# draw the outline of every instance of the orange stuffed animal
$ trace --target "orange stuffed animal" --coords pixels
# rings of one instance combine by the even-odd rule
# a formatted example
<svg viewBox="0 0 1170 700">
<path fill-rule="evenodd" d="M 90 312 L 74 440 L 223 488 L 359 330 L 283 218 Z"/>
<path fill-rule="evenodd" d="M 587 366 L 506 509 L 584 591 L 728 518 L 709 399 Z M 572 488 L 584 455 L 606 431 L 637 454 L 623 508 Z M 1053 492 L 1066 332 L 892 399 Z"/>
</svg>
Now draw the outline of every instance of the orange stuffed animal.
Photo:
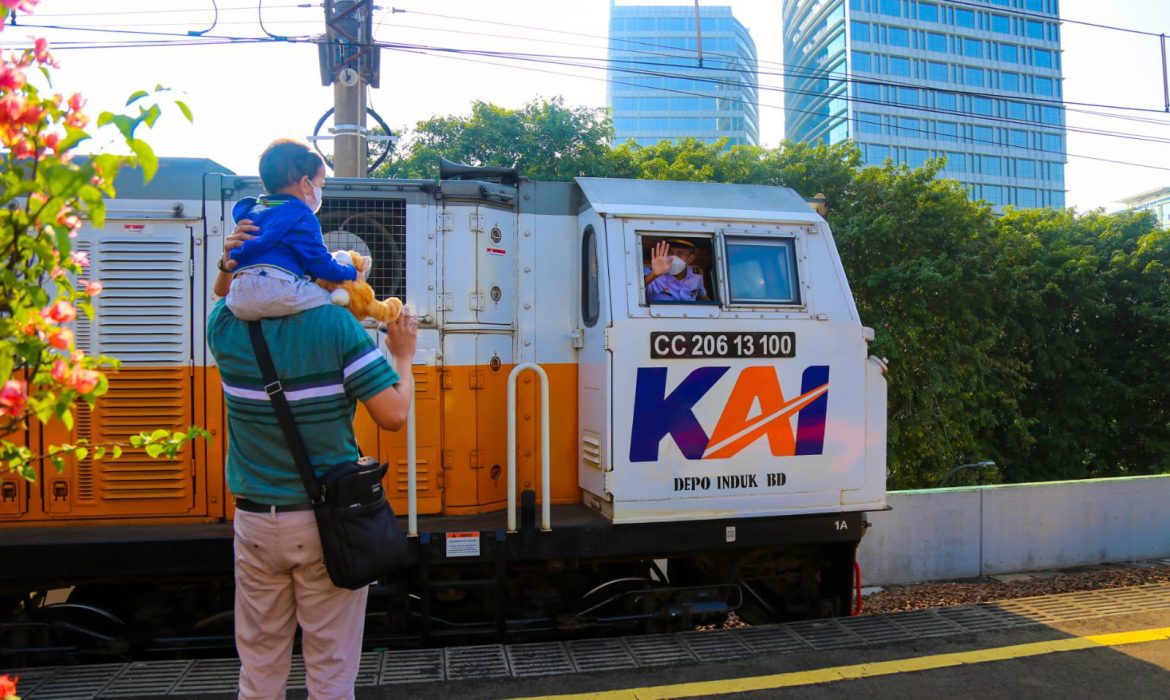
<svg viewBox="0 0 1170 700">
<path fill-rule="evenodd" d="M 396 297 L 390 297 L 383 301 L 378 301 L 371 286 L 365 281 L 372 263 L 370 256 L 363 256 L 353 251 L 335 251 L 332 256 L 341 264 L 354 266 L 358 271 L 358 278 L 353 281 L 336 282 L 323 280 L 317 280 L 318 284 L 331 293 L 333 303 L 347 308 L 357 319 L 372 318 L 384 324 L 389 324 L 395 321 L 401 313 L 403 303 Z"/>
</svg>

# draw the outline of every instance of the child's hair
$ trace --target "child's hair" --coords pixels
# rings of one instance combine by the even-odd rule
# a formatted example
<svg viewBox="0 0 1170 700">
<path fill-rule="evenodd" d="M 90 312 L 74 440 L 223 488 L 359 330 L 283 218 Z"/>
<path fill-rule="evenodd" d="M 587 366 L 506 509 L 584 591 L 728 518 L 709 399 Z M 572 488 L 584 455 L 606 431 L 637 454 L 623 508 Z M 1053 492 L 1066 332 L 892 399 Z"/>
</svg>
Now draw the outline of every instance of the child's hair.
<svg viewBox="0 0 1170 700">
<path fill-rule="evenodd" d="M 263 151 L 259 163 L 259 173 L 266 190 L 272 195 L 281 189 L 297 182 L 304 176 L 313 179 L 324 163 L 320 156 L 312 151 L 306 144 L 290 139 L 282 138 L 274 141 Z"/>
</svg>

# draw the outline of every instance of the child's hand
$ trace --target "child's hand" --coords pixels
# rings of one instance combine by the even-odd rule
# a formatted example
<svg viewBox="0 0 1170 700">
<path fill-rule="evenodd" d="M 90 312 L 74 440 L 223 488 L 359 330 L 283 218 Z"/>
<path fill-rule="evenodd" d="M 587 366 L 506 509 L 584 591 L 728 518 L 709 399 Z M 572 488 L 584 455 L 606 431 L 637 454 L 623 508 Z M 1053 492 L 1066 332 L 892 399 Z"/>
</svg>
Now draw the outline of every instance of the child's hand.
<svg viewBox="0 0 1170 700">
<path fill-rule="evenodd" d="M 403 307 L 402 312 L 395 321 L 387 325 L 386 345 L 396 362 L 404 362 L 408 365 L 412 362 L 416 347 L 418 328 L 418 318 L 411 306 L 408 304 Z"/>
</svg>

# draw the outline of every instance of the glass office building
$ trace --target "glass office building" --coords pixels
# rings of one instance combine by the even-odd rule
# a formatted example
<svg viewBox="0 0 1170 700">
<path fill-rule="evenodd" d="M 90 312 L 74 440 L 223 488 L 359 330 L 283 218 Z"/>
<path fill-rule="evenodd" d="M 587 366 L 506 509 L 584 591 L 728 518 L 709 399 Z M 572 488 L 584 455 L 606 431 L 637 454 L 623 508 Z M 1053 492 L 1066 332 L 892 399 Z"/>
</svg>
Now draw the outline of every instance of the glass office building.
<svg viewBox="0 0 1170 700">
<path fill-rule="evenodd" d="M 1127 210 L 1138 211 L 1149 211 L 1153 213 L 1159 226 L 1163 228 L 1170 228 L 1170 187 L 1165 187 L 1138 194 L 1121 200 Z"/>
<path fill-rule="evenodd" d="M 915 168 L 934 156 L 948 158 L 942 175 L 962 181 L 974 199 L 983 199 L 996 206 L 1012 205 L 1022 208 L 1064 206 L 1065 116 L 1063 105 L 1058 0 L 783 0 L 786 137 L 791 140 L 837 142 L 851 138 L 859 145 L 865 164 L 880 164 L 888 158 Z"/>
<path fill-rule="evenodd" d="M 632 139 L 643 145 L 689 137 L 709 143 L 727 137 L 728 145 L 759 144 L 757 59 L 755 45 L 745 27 L 734 18 L 729 7 L 701 6 L 701 23 L 696 33 L 694 6 L 610 5 L 608 105 L 613 117 L 617 144 Z M 698 62 L 698 34 L 702 40 L 702 68 Z"/>
</svg>

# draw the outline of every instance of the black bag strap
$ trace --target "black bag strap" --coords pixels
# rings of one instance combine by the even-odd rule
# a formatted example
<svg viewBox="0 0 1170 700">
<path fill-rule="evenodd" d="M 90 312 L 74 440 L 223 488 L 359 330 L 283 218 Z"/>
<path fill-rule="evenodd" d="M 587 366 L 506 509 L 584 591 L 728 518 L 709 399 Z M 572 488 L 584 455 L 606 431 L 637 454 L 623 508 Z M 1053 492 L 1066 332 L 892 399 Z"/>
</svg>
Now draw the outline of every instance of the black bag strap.
<svg viewBox="0 0 1170 700">
<path fill-rule="evenodd" d="M 311 501 L 315 504 L 319 503 L 321 498 L 320 489 L 309 461 L 306 447 L 298 429 L 293 415 L 277 373 L 259 321 L 249 321 L 248 324 L 251 341 L 265 384 L 264 390 L 270 399 L 287 441 L 289 449 L 295 460 L 302 482 Z"/>
</svg>

